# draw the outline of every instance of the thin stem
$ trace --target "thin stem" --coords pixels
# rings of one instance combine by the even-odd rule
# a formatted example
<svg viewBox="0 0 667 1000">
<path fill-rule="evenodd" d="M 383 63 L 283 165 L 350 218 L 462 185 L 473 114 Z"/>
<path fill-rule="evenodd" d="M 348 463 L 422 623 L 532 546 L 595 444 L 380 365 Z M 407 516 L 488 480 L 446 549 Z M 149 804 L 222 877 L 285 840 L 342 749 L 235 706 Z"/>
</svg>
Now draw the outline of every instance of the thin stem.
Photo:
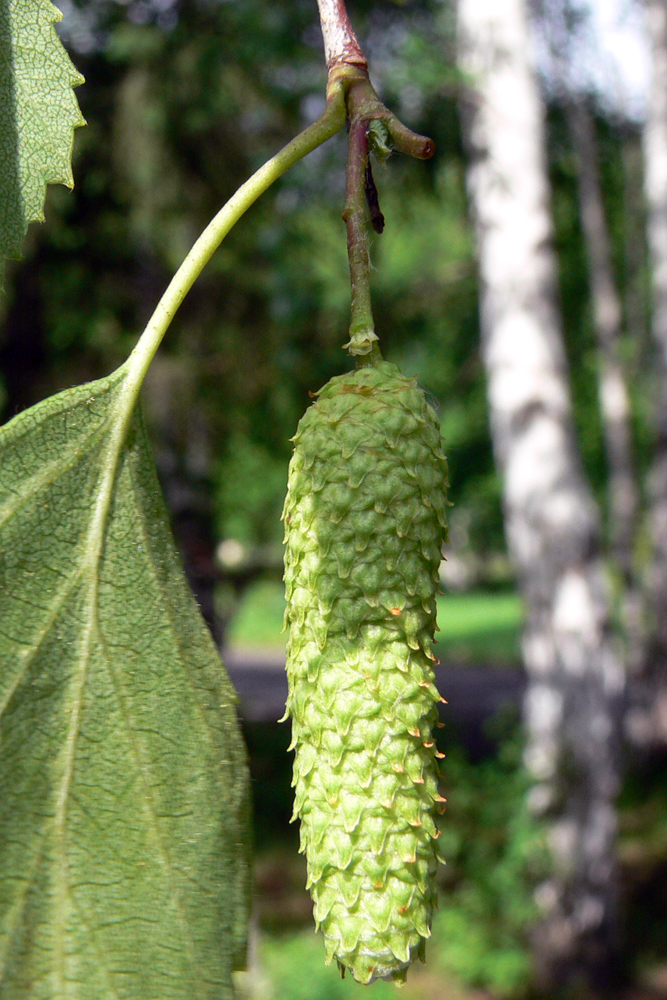
<svg viewBox="0 0 667 1000">
<path fill-rule="evenodd" d="M 435 145 L 432 139 L 419 135 L 402 124 L 394 114 L 390 112 L 385 120 L 394 148 L 400 152 L 418 159 L 430 159 L 435 151 Z"/>
<path fill-rule="evenodd" d="M 385 226 L 369 162 L 369 124 L 378 120 L 383 123 L 384 137 L 381 129 L 374 131 L 374 151 L 383 157 L 389 150 L 386 140 L 399 150 L 414 157 L 426 159 L 433 155 L 434 147 L 432 140 L 414 133 L 400 122 L 381 102 L 369 79 L 367 62 L 350 22 L 344 0 L 318 0 L 318 4 L 329 75 L 328 88 L 339 86 L 344 88 L 348 120 L 349 138 L 346 199 L 343 217 L 346 225 L 351 286 L 351 310 L 350 339 L 345 347 L 358 358 L 358 365 L 371 363 L 380 356 L 373 322 L 370 289 L 370 264 L 368 244 L 368 216 L 369 208 L 374 229 L 380 234 Z"/>
<path fill-rule="evenodd" d="M 368 210 L 366 196 L 366 174 L 368 162 L 368 122 L 362 119 L 352 120 L 349 131 L 346 199 L 343 216 L 346 225 L 351 287 L 351 308 L 350 341 L 346 346 L 352 355 L 365 355 L 371 352 L 372 343 L 378 339 L 374 331 L 370 290 L 370 261 L 368 245 Z"/>
<path fill-rule="evenodd" d="M 346 63 L 367 68 L 367 62 L 350 22 L 346 9 L 344 0 L 318 0 L 318 5 L 323 36 L 327 65 L 329 69 L 341 63 Z"/>
<path fill-rule="evenodd" d="M 181 302 L 223 239 L 248 208 L 289 168 L 340 130 L 345 122 L 345 96 L 343 84 L 329 87 L 326 108 L 318 120 L 306 129 L 260 168 L 243 184 L 209 224 L 195 243 L 171 281 L 127 362 L 128 373 L 127 392 L 135 399 L 148 368 Z"/>
</svg>

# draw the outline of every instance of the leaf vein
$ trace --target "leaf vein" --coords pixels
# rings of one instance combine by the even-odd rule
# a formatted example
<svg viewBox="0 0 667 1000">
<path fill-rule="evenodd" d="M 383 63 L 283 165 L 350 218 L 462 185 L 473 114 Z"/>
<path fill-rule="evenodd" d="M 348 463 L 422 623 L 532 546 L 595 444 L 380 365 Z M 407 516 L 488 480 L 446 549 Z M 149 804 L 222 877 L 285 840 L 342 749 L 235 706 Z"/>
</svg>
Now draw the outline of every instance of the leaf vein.
<svg viewBox="0 0 667 1000">
<path fill-rule="evenodd" d="M 189 929 L 186 914 L 183 908 L 177 877 L 169 856 L 169 852 L 160 830 L 160 823 L 149 776 L 151 767 L 139 745 L 129 708 L 113 663 L 113 657 L 105 642 L 104 638 L 100 633 L 98 637 L 104 654 L 104 659 L 126 729 L 130 751 L 139 775 L 139 780 L 144 789 L 144 807 L 157 851 L 157 856 L 167 879 L 167 883 L 172 885 L 172 896 L 181 929 L 186 953 L 193 970 L 193 981 L 196 985 L 198 963 L 196 959 L 194 945 Z"/>
<path fill-rule="evenodd" d="M 193 677 L 181 632 L 171 604 L 166 598 L 158 572 L 149 537 L 145 529 L 144 517 L 136 517 L 135 521 L 144 543 L 141 550 L 145 558 L 145 562 L 154 580 L 159 593 L 164 614 L 171 624 L 171 632 L 178 650 L 183 668 L 183 672 L 193 693 L 195 704 L 202 720 L 210 745 L 217 755 L 219 751 L 213 728 L 209 719 L 207 710 L 201 699 L 201 692 Z M 136 507 L 141 509 L 136 499 L 137 495 L 141 495 L 141 487 L 136 482 L 136 472 L 128 462 L 129 476 Z"/>
<path fill-rule="evenodd" d="M 74 907 L 78 912 L 79 918 L 86 930 L 89 937 L 92 942 L 94 950 L 98 958 L 99 965 L 102 969 L 108 985 L 110 993 L 114 1000 L 121 1000 L 120 996 L 114 986 L 111 972 L 105 959 L 105 953 L 101 948 L 98 941 L 97 929 L 92 925 L 85 915 L 85 909 L 78 903 L 74 900 Z"/>
<path fill-rule="evenodd" d="M 10 518 L 14 515 L 45 487 L 51 484 L 55 480 L 54 472 L 58 472 L 58 477 L 75 465 L 80 459 L 86 457 L 86 447 L 90 445 L 96 436 L 103 436 L 102 432 L 107 430 L 106 424 L 101 427 L 97 427 L 89 434 L 77 439 L 64 453 L 60 453 L 57 458 L 41 467 L 39 471 L 28 479 L 21 482 L 21 492 L 11 496 L 0 505 L 0 530 L 5 527 Z"/>
<path fill-rule="evenodd" d="M 5 979 L 7 968 L 7 958 L 21 923 L 21 919 L 24 913 L 29 893 L 44 855 L 46 836 L 42 827 L 40 845 L 25 879 L 25 884 L 14 905 L 15 914 L 12 918 L 11 909 L 8 915 L 8 930 L 5 946 L 0 954 L 0 985 Z"/>
<path fill-rule="evenodd" d="M 56 597 L 52 612 L 46 625 L 42 628 L 24 653 L 25 661 L 22 667 L 17 672 L 15 679 L 0 700 L 0 719 L 6 710 L 14 694 L 28 671 L 41 647 L 57 619 L 69 596 L 81 578 L 81 571 L 66 580 L 61 592 Z"/>
</svg>

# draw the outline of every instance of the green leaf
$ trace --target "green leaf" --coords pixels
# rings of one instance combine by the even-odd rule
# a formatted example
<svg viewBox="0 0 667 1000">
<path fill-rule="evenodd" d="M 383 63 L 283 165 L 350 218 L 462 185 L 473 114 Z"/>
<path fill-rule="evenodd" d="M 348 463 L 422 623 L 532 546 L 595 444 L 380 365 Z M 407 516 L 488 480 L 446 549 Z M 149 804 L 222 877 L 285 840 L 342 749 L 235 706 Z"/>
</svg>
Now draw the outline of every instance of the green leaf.
<svg viewBox="0 0 667 1000">
<path fill-rule="evenodd" d="M 49 0 L 1 0 L 0 5 L 0 270 L 6 257 L 18 257 L 29 222 L 44 220 L 45 185 L 58 182 L 73 187 L 71 160 L 74 128 L 84 123 L 72 88 L 81 84 L 83 79 L 73 66 L 55 31 L 54 23 L 62 19 L 62 15 Z"/>
<path fill-rule="evenodd" d="M 0 999 L 15 1000 L 222 1000 L 232 996 L 231 971 L 243 963 L 247 917 L 248 783 L 245 755 L 236 716 L 234 692 L 188 588 L 173 543 L 141 419 L 130 404 L 136 393 L 126 365 L 108 378 L 69 390 L 18 415 L 0 433 Z"/>
</svg>

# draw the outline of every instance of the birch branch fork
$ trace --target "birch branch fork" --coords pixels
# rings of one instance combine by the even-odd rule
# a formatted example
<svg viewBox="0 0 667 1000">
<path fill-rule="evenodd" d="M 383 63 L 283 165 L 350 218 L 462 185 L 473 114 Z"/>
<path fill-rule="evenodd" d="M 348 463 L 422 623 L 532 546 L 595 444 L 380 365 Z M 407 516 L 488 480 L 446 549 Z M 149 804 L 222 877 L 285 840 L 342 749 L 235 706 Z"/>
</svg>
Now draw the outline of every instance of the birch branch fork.
<svg viewBox="0 0 667 1000">
<path fill-rule="evenodd" d="M 373 147 L 370 126 L 373 121 L 382 121 L 384 128 L 381 148 L 385 154 L 388 145 L 408 155 L 422 159 L 430 158 L 435 150 L 433 141 L 410 130 L 382 103 L 369 79 L 368 63 L 352 27 L 343 0 L 318 0 L 319 11 L 328 71 L 328 98 L 342 85 L 345 95 L 349 141 L 347 172 L 346 200 L 343 215 L 347 230 L 351 289 L 351 311 L 350 340 L 345 346 L 354 356 L 376 355 L 378 339 L 373 326 L 370 291 L 369 216 L 377 232 L 382 232 L 384 221 L 370 167 L 369 152 Z"/>
<path fill-rule="evenodd" d="M 433 141 L 410 130 L 381 102 L 369 79 L 368 62 L 351 25 L 343 0 L 318 0 L 318 5 L 327 65 L 329 72 L 329 84 L 342 79 L 348 94 L 348 112 L 350 119 L 359 117 L 368 122 L 378 118 L 384 121 L 395 150 L 420 159 L 429 159 L 436 149 Z"/>
</svg>

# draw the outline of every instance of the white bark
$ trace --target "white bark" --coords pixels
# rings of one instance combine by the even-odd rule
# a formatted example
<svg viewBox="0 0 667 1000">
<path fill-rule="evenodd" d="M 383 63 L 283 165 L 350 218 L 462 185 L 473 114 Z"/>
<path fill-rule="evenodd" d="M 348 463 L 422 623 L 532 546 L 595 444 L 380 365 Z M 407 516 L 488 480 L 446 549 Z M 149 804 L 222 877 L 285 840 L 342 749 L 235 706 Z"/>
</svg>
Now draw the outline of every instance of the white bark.
<svg viewBox="0 0 667 1000">
<path fill-rule="evenodd" d="M 663 705 L 663 710 L 654 713 L 653 723 L 644 735 L 647 740 L 667 739 L 664 705 L 667 698 L 667 3 L 663 0 L 646 0 L 646 20 L 651 46 L 652 63 L 647 119 L 644 131 L 645 189 L 647 208 L 647 229 L 652 285 L 650 327 L 657 351 L 658 395 L 656 410 L 657 443 L 650 483 L 650 520 L 653 548 L 650 584 L 654 615 L 654 623 L 648 670 L 648 702 L 654 706 Z"/>
<path fill-rule="evenodd" d="M 568 968 L 593 974 L 608 963 L 613 932 L 616 822 L 613 804 L 618 788 L 617 754 L 618 704 L 624 683 L 623 670 L 610 645 L 608 599 L 599 552 L 599 516 L 582 473 L 574 440 L 566 366 L 556 294 L 556 272 L 543 146 L 543 114 L 534 74 L 527 55 L 530 48 L 523 0 L 459 0 L 460 65 L 469 82 L 462 112 L 469 156 L 467 183 L 477 231 L 481 295 L 482 349 L 487 372 L 494 451 L 503 476 L 507 540 L 518 573 L 527 608 L 523 654 L 530 681 L 524 710 L 529 739 L 525 759 L 536 781 L 530 804 L 548 819 L 554 862 L 553 877 L 537 891 L 544 918 L 536 938 L 537 957 L 546 980 L 562 979 Z"/>
<path fill-rule="evenodd" d="M 644 132 L 645 188 L 648 211 L 648 237 L 652 275 L 652 329 L 661 354 L 661 362 L 667 371 L 667 3 L 663 0 L 646 0 L 646 17 L 651 46 L 652 66 L 647 118 Z"/>
<path fill-rule="evenodd" d="M 344 0 L 318 0 L 318 5 L 325 50 L 325 56 L 328 69 L 346 62 L 365 67 L 367 63 L 348 17 Z"/>
</svg>

